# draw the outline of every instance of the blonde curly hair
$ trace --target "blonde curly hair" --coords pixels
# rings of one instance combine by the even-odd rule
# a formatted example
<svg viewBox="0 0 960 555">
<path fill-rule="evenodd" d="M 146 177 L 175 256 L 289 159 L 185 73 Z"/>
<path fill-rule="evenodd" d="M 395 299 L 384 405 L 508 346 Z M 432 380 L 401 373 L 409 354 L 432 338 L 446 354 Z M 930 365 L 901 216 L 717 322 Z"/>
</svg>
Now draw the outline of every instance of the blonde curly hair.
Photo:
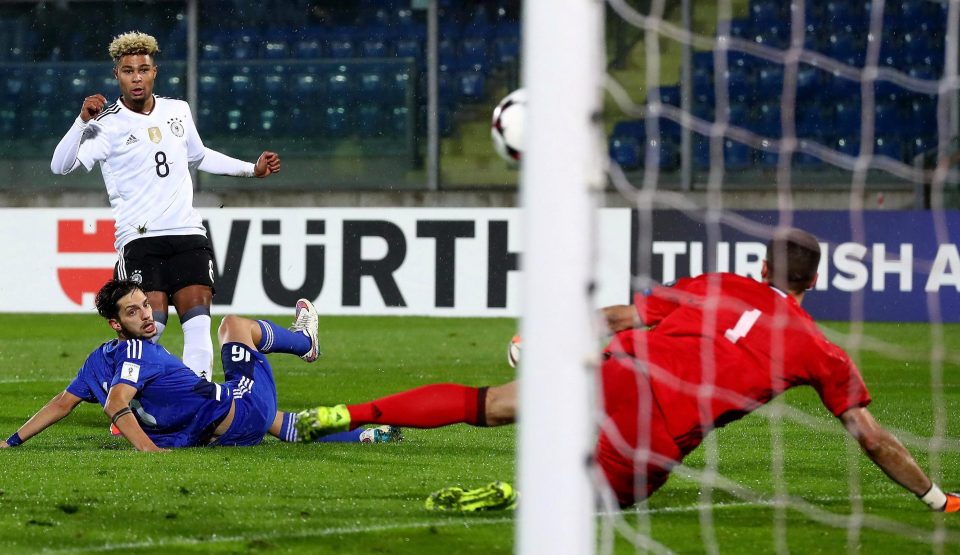
<svg viewBox="0 0 960 555">
<path fill-rule="evenodd" d="M 123 56 L 130 55 L 148 55 L 153 56 L 159 52 L 158 44 L 156 40 L 153 36 L 137 31 L 131 31 L 117 36 L 113 40 L 109 46 L 108 51 L 114 62 L 118 62 Z"/>
</svg>

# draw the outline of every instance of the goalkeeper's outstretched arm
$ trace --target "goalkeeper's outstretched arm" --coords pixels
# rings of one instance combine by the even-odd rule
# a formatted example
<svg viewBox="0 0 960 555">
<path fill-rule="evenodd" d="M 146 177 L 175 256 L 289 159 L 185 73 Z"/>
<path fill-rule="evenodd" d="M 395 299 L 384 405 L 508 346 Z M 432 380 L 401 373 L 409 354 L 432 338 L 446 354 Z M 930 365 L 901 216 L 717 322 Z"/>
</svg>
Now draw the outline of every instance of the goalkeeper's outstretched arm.
<svg viewBox="0 0 960 555">
<path fill-rule="evenodd" d="M 57 395 L 20 427 L 18 431 L 5 441 L 0 441 L 0 448 L 15 447 L 69 415 L 83 400 L 66 390 Z"/>
<path fill-rule="evenodd" d="M 863 450 L 878 467 L 891 479 L 914 494 L 934 510 L 948 512 L 960 512 L 960 498 L 955 494 L 943 492 L 926 474 L 919 466 L 909 452 L 895 436 L 881 426 L 866 408 L 858 407 L 844 411 L 840 418 L 848 432 L 856 439 Z"/>
</svg>

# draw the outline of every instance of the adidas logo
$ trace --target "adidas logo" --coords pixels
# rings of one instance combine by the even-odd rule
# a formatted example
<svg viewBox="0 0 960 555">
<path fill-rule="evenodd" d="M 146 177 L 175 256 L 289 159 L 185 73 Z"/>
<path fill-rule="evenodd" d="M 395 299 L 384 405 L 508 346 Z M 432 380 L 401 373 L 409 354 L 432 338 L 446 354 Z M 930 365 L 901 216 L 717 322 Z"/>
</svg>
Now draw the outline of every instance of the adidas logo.
<svg viewBox="0 0 960 555">
<path fill-rule="evenodd" d="M 126 145 L 130 145 L 135 143 L 139 141 L 138 140 L 135 136 L 131 134 L 128 138 L 125 144 Z"/>
</svg>

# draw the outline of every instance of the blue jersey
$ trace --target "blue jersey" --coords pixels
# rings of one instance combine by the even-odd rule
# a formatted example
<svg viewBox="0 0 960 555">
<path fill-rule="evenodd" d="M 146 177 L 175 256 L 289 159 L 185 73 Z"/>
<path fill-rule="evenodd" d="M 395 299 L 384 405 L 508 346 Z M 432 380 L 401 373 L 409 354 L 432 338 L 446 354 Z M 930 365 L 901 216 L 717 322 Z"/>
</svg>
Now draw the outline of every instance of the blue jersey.
<svg viewBox="0 0 960 555">
<path fill-rule="evenodd" d="M 67 391 L 85 401 L 105 405 L 109 388 L 121 382 L 136 388 L 137 392 L 131 405 L 141 426 L 158 447 L 185 447 L 201 445 L 207 441 L 218 423 L 228 414 L 233 397 L 229 388 L 200 379 L 178 358 L 159 345 L 139 339 L 108 341 L 93 351 L 83 364 Z"/>
</svg>

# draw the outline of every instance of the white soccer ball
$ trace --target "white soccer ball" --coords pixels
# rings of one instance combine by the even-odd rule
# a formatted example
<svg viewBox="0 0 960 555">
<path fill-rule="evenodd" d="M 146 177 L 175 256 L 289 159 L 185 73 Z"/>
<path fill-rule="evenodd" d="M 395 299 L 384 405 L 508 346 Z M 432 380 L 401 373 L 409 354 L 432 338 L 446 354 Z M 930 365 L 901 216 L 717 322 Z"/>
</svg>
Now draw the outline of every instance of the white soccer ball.
<svg viewBox="0 0 960 555">
<path fill-rule="evenodd" d="M 494 109 L 491 126 L 491 134 L 495 149 L 502 158 L 512 163 L 519 163 L 523 149 L 523 144 L 525 117 L 526 94 L 524 89 L 517 89 L 506 96 Z"/>
<path fill-rule="evenodd" d="M 509 365 L 514 368 L 516 368 L 519 362 L 522 341 L 519 335 L 512 336 L 512 338 L 508 347 L 507 357 Z"/>
</svg>

